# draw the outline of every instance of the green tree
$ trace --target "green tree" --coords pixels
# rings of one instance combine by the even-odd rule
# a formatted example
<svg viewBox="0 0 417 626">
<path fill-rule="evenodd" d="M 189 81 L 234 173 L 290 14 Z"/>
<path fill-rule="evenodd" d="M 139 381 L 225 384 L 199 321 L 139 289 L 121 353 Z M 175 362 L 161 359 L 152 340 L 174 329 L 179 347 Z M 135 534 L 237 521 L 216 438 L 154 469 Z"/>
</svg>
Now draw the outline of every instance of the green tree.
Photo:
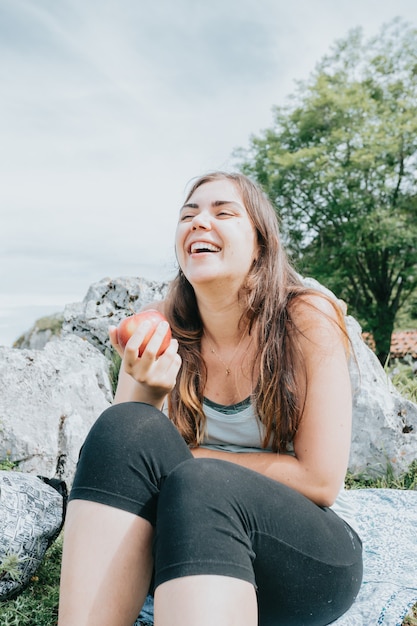
<svg viewBox="0 0 417 626">
<path fill-rule="evenodd" d="M 360 28 L 351 31 L 345 40 L 339 40 L 318 65 L 308 80 L 297 84 L 295 92 L 283 106 L 274 108 L 273 127 L 250 139 L 249 149 L 237 151 L 239 167 L 261 184 L 273 202 L 281 219 L 285 242 L 300 272 L 315 277 L 348 303 L 350 313 L 357 317 L 364 329 L 373 333 L 378 357 L 383 363 L 389 353 L 391 335 L 397 312 L 417 288 L 417 30 L 398 18 L 383 27 L 376 38 L 366 41 Z"/>
</svg>

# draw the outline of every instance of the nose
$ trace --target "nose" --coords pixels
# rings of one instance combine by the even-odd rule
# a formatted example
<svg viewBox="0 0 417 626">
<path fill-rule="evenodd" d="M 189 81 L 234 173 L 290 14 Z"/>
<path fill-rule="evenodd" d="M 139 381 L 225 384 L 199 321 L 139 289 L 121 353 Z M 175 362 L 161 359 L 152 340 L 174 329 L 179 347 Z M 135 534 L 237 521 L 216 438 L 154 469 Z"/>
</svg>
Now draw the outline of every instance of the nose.
<svg viewBox="0 0 417 626">
<path fill-rule="evenodd" d="M 209 230 L 211 227 L 211 223 L 210 218 L 208 214 L 202 211 L 194 216 L 192 222 L 192 230 L 199 230 L 197 229 Z"/>
</svg>

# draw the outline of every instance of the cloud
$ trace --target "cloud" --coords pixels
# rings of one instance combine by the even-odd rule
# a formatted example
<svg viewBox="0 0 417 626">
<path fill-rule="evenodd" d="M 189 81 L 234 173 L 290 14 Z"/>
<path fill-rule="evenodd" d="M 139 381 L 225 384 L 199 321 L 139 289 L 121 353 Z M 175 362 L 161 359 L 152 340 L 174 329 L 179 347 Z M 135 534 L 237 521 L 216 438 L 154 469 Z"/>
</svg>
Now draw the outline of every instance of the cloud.
<svg viewBox="0 0 417 626">
<path fill-rule="evenodd" d="M 394 4 L 388 0 L 291 0 L 213 0 L 209 3 L 192 0 L 106 0 L 4 0 L 0 5 L 0 78 L 3 89 L 0 104 L 0 166 L 4 179 L 0 188 L 0 208 L 2 212 L 1 249 L 13 253 L 27 249 L 56 258 L 57 250 L 75 257 L 92 255 L 109 267 L 109 258 L 125 263 L 132 257 L 162 264 L 171 253 L 176 214 L 188 179 L 208 169 L 232 167 L 233 148 L 247 145 L 250 134 L 272 125 L 272 106 L 281 103 L 293 88 L 295 79 L 305 79 L 335 39 L 346 35 L 348 29 L 359 24 L 374 35 L 381 23 L 399 14 L 417 21 L 417 6 L 414 1 L 399 0 Z"/>
</svg>

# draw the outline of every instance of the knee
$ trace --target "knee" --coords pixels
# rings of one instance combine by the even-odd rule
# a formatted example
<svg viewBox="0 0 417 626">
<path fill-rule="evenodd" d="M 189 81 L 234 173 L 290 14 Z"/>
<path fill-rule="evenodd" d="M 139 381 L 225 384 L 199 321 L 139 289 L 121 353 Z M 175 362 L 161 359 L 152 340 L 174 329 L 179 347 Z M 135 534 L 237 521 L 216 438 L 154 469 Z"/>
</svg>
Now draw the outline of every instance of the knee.
<svg viewBox="0 0 417 626">
<path fill-rule="evenodd" d="M 140 444 L 149 445 L 151 439 L 160 437 L 160 431 L 172 425 L 164 414 L 151 405 L 137 402 L 128 402 L 113 405 L 104 411 L 95 422 L 88 434 L 82 450 L 84 454 L 90 451 L 97 451 L 104 458 L 108 455 L 112 458 L 118 454 L 129 454 L 130 447 L 136 449 Z"/>
<path fill-rule="evenodd" d="M 122 403 L 114 404 L 106 409 L 99 417 L 95 424 L 98 425 L 113 425 L 118 427 L 130 422 L 137 423 L 143 423 L 150 420 L 158 420 L 165 415 L 153 406 L 142 402 L 124 402 Z"/>
<path fill-rule="evenodd" d="M 153 497 L 158 493 L 161 480 L 178 464 L 191 454 L 175 427 L 164 414 L 151 405 L 132 402 L 114 405 L 103 412 L 91 429 L 81 450 L 74 483 L 77 487 L 81 485 L 110 493 L 128 493 L 129 501 L 137 501 L 139 487 L 145 485 L 141 492 L 146 500 Z"/>
</svg>

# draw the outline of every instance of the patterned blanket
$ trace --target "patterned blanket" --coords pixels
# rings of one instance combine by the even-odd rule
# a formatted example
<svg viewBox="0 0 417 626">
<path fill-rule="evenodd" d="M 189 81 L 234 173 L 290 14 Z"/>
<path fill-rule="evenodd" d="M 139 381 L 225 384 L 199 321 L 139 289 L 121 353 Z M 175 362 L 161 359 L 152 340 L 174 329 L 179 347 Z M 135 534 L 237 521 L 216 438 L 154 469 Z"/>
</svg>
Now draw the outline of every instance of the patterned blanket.
<svg viewBox="0 0 417 626">
<path fill-rule="evenodd" d="M 405 491 L 390 489 L 359 489 L 346 492 L 350 500 L 364 548 L 364 575 L 362 587 L 355 602 L 348 612 L 335 622 L 334 626 L 400 626 L 410 609 L 417 601 L 417 491 Z M 153 609 L 152 598 L 148 597 L 135 626 L 153 626 Z"/>
<path fill-rule="evenodd" d="M 362 587 L 354 604 L 346 614 L 333 623 L 338 626 L 400 626 L 412 605 L 417 602 L 417 491 L 404 491 L 389 489 L 365 489 L 348 491 L 364 547 L 364 575 Z"/>
</svg>

